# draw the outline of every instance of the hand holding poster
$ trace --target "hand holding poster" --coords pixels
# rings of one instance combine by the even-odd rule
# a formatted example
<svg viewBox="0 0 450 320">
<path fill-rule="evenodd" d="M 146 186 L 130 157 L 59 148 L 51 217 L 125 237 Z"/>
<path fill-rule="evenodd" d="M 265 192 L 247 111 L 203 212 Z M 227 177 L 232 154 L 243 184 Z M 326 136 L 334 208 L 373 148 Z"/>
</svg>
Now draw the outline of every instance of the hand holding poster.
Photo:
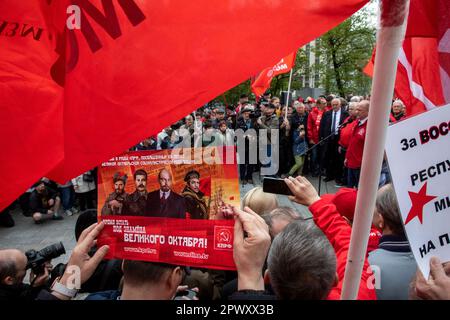
<svg viewBox="0 0 450 320">
<path fill-rule="evenodd" d="M 99 168 L 98 206 L 99 220 L 105 221 L 105 227 L 99 240 L 99 244 L 108 244 L 110 248 L 107 258 L 114 258 L 160 262 L 180 265 L 235 270 L 232 251 L 234 218 L 229 214 L 231 206 L 239 207 L 240 202 L 236 163 L 231 164 L 221 161 L 223 155 L 216 147 L 214 153 L 220 156 L 214 161 L 202 159 L 209 148 L 189 149 L 189 155 L 193 155 L 192 159 L 186 159 L 186 153 L 178 154 L 173 150 L 145 151 L 131 152 L 111 159 Z M 235 154 L 235 148 L 226 148 L 223 152 Z"/>
<path fill-rule="evenodd" d="M 389 127 L 386 148 L 386 152 L 400 210 L 409 242 L 413 253 L 420 269 L 427 279 L 429 274 L 429 262 L 431 257 L 436 256 L 443 262 L 450 261 L 450 189 L 449 185 L 450 177 L 450 104 L 400 122 Z"/>
</svg>

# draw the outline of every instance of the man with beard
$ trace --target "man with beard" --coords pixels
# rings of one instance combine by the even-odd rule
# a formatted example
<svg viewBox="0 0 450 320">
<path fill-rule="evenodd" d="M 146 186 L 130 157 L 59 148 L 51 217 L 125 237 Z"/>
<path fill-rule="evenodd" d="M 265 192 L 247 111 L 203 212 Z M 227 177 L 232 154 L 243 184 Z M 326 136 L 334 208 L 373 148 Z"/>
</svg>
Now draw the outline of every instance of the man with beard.
<svg viewBox="0 0 450 320">
<path fill-rule="evenodd" d="M 200 189 L 200 175 L 198 171 L 192 170 L 187 173 L 184 179 L 186 185 L 182 192 L 182 196 L 184 197 L 186 205 L 186 212 L 189 213 L 191 219 L 208 219 L 208 207 L 204 197 L 204 193 Z"/>
<path fill-rule="evenodd" d="M 120 215 L 122 211 L 124 203 L 126 199 L 127 195 L 125 192 L 125 187 L 127 179 L 127 174 L 121 176 L 119 172 L 116 172 L 113 177 L 114 188 L 114 192 L 113 192 L 108 196 L 102 209 L 102 215 Z"/>
<path fill-rule="evenodd" d="M 184 198 L 171 190 L 172 184 L 172 177 L 170 171 L 164 168 L 158 173 L 158 180 L 161 188 L 148 194 L 145 213 L 146 216 L 173 218 L 179 218 L 184 219 L 186 216 L 186 207 Z"/>
<path fill-rule="evenodd" d="M 122 209 L 122 215 L 139 216 L 143 216 L 145 213 L 146 204 L 148 196 L 148 193 L 146 188 L 147 180 L 147 174 L 145 170 L 139 169 L 134 173 L 134 177 L 136 189 L 136 191 L 128 195 L 127 196 Z"/>
</svg>

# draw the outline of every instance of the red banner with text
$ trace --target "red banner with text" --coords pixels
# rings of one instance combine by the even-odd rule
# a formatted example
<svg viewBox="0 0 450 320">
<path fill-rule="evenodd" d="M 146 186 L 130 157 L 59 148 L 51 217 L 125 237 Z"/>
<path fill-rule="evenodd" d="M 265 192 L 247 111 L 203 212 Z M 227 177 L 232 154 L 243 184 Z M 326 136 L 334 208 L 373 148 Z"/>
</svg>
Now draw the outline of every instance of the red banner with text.
<svg viewBox="0 0 450 320">
<path fill-rule="evenodd" d="M 110 248 L 107 258 L 115 258 L 159 262 L 196 267 L 216 269 L 235 270 L 233 258 L 233 234 L 234 220 L 229 213 L 231 205 L 239 207 L 240 200 L 236 160 L 234 147 L 221 149 L 213 148 L 182 149 L 130 152 L 109 160 L 99 167 L 98 184 L 98 204 L 99 220 L 105 221 L 105 227 L 99 239 L 99 245 L 108 244 Z"/>
</svg>

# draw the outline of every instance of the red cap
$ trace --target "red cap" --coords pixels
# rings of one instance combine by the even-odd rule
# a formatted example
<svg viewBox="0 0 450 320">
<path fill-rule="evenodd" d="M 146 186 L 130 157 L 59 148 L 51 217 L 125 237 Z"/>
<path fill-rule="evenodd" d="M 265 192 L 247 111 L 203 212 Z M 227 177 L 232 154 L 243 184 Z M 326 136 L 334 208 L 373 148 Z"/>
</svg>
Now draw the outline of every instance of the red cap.
<svg viewBox="0 0 450 320">
<path fill-rule="evenodd" d="M 341 188 L 334 196 L 333 200 L 331 201 L 336 207 L 338 212 L 343 216 L 344 216 L 350 220 L 353 220 L 355 211 L 357 195 L 357 190 L 350 188 Z"/>
</svg>

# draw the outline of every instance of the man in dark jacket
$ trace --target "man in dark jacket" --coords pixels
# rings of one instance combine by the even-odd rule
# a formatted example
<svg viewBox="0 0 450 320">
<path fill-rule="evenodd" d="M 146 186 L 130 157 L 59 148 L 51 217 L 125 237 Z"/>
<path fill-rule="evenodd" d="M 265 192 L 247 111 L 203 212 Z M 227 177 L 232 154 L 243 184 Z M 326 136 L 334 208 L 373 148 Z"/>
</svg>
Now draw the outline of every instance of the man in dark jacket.
<svg viewBox="0 0 450 320">
<path fill-rule="evenodd" d="M 336 179 L 337 185 L 342 185 L 342 179 L 344 163 L 344 159 L 338 151 L 339 143 L 339 127 L 348 116 L 348 112 L 341 107 L 341 100 L 338 98 L 334 98 L 331 102 L 332 110 L 326 111 L 323 116 L 320 123 L 319 138 L 320 140 L 329 137 L 325 142 L 325 151 L 323 154 L 324 157 L 322 162 L 326 171 L 326 175 L 325 182 Z"/>
<path fill-rule="evenodd" d="M 32 285 L 24 284 L 23 281 L 26 274 L 27 258 L 21 251 L 13 249 L 9 249 L 7 250 L 0 250 L 0 301 L 11 301 L 15 300 L 24 301 L 30 301 L 35 299 L 49 278 L 49 274 L 50 264 L 47 264 L 44 270 L 44 274 L 36 276 L 32 275 L 35 279 L 31 281 Z"/>
<path fill-rule="evenodd" d="M 141 216 L 145 214 L 146 203 L 148 198 L 147 185 L 147 174 L 145 170 L 139 169 L 134 173 L 134 177 L 136 188 L 135 192 L 132 193 L 127 196 L 122 209 L 122 215 Z"/>
<path fill-rule="evenodd" d="M 61 202 L 60 198 L 57 192 L 49 187 L 45 185 L 44 181 L 40 181 L 35 184 L 35 190 L 31 193 L 29 201 L 29 209 L 32 216 L 36 224 L 39 224 L 48 219 L 59 220 L 64 218 L 58 214 L 60 208 Z"/>
<path fill-rule="evenodd" d="M 168 170 L 164 168 L 159 172 L 158 177 L 160 189 L 152 192 L 148 194 L 145 215 L 155 217 L 180 218 L 184 219 L 186 216 L 186 207 L 184 198 L 171 190 L 172 182 L 172 178 L 171 174 Z"/>
<path fill-rule="evenodd" d="M 186 174 L 184 181 L 186 182 L 186 186 L 183 190 L 182 195 L 184 197 L 186 205 L 186 212 L 189 213 L 191 219 L 208 219 L 208 206 L 204 197 L 204 193 L 200 189 L 200 175 L 198 171 L 192 170 Z"/>
<path fill-rule="evenodd" d="M 250 135 L 246 136 L 244 141 L 244 146 L 239 145 L 242 143 L 238 138 L 238 153 L 243 146 L 245 148 L 244 152 L 240 153 L 240 157 L 241 157 L 239 166 L 240 178 L 243 184 L 249 183 L 253 185 L 252 175 L 255 169 L 255 163 L 250 162 L 249 152 L 251 143 L 256 149 L 257 139 L 256 131 L 254 131 L 254 136 Z M 248 130 L 255 130 L 255 120 L 250 118 L 253 111 L 250 105 L 245 105 L 241 110 L 241 115 L 237 121 L 236 128 L 236 134 L 238 137 L 239 131 L 237 130 L 241 129 L 243 134 L 249 133 Z"/>
</svg>

